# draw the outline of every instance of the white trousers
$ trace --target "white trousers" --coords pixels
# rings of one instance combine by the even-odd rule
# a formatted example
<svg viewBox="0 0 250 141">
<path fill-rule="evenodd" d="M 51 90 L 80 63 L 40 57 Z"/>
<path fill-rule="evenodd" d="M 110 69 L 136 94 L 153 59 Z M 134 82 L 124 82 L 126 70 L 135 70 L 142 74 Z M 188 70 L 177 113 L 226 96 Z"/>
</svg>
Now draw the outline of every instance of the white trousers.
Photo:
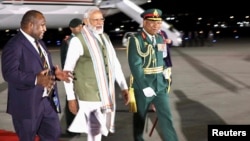
<svg viewBox="0 0 250 141">
<path fill-rule="evenodd" d="M 82 101 L 78 101 L 79 105 L 79 110 L 74 119 L 72 123 L 68 129 L 71 132 L 81 133 L 85 133 L 89 136 L 88 137 L 87 141 L 101 141 L 102 134 L 103 135 L 108 136 L 108 130 L 106 126 L 106 114 L 102 114 L 101 111 L 102 102 L 94 102 Z"/>
</svg>

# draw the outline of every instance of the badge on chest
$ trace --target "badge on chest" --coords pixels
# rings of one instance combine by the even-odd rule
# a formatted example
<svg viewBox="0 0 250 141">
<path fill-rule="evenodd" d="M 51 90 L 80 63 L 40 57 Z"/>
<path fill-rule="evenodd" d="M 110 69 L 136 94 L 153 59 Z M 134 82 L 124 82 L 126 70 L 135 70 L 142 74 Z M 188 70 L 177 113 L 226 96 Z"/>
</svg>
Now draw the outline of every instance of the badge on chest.
<svg viewBox="0 0 250 141">
<path fill-rule="evenodd" d="M 158 51 L 163 51 L 161 52 L 166 51 L 166 44 L 157 44 Z"/>
</svg>

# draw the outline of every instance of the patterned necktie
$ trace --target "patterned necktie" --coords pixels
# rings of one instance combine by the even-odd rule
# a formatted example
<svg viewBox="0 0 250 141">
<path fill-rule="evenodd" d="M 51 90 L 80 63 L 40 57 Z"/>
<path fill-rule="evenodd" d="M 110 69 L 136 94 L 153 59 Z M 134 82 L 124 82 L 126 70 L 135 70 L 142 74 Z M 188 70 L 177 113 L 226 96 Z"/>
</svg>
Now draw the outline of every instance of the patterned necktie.
<svg viewBox="0 0 250 141">
<path fill-rule="evenodd" d="M 54 89 L 53 88 L 49 90 L 47 90 L 47 94 L 53 105 L 55 110 L 59 113 L 61 112 L 61 111 L 58 99 L 54 93 L 55 93 Z M 43 64 L 43 68 L 46 69 L 48 69 L 48 65 L 44 55 L 39 44 L 37 40 L 35 40 L 36 47 L 38 48 L 40 58 L 41 58 Z"/>
<path fill-rule="evenodd" d="M 39 44 L 37 40 L 35 40 L 36 47 L 38 48 L 40 58 L 41 58 L 43 64 L 43 68 L 46 69 L 48 68 L 48 65 L 44 55 Z"/>
<path fill-rule="evenodd" d="M 155 46 L 156 42 L 155 44 L 155 37 L 153 35 L 152 38 L 151 38 L 153 46 Z"/>
<path fill-rule="evenodd" d="M 48 69 L 48 65 L 44 55 L 40 46 L 37 40 L 35 40 L 35 42 L 39 52 L 39 55 L 41 59 L 43 65 L 43 69 Z M 52 90 L 48 90 L 47 93 L 48 96 L 51 96 L 53 90 L 51 89 Z M 47 73 L 46 75 L 48 75 Z"/>
</svg>

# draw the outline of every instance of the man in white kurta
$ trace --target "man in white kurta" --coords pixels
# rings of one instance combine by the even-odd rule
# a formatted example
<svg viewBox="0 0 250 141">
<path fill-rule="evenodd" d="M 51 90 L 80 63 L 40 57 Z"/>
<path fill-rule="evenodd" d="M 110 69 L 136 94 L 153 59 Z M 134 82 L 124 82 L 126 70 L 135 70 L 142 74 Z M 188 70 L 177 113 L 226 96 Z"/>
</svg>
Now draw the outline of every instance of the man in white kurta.
<svg viewBox="0 0 250 141">
<path fill-rule="evenodd" d="M 108 36 L 103 33 L 104 18 L 101 12 L 98 8 L 93 8 L 88 10 L 84 15 L 84 26 L 81 34 L 76 37 L 73 37 L 70 42 L 65 63 L 64 70 L 74 71 L 76 74 L 76 80 L 72 80 L 71 83 L 64 83 L 70 110 L 73 114 L 77 115 L 68 130 L 72 132 L 84 133 L 88 133 L 88 141 L 101 141 L 101 136 L 103 135 L 107 136 L 109 132 L 114 132 L 114 125 L 115 111 L 116 107 L 115 102 L 114 86 L 116 81 L 122 91 L 125 101 L 125 105 L 129 104 L 128 88 L 121 66 Z M 89 79 L 88 73 L 94 76 L 93 79 Z M 86 66 L 86 62 L 92 65 Z M 91 88 L 97 88 L 97 92 Z M 82 73 L 85 75 L 77 75 Z M 104 49 L 106 52 L 102 53 Z M 79 65 L 81 69 L 79 70 Z"/>
</svg>

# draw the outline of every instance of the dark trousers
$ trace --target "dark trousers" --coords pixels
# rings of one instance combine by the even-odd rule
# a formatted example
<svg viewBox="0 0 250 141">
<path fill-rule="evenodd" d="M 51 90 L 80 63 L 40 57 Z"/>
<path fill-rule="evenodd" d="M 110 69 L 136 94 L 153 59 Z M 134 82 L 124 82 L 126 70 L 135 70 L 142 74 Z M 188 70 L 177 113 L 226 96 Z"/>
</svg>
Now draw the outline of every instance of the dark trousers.
<svg viewBox="0 0 250 141">
<path fill-rule="evenodd" d="M 49 98 L 43 98 L 41 105 L 38 105 L 40 109 L 39 110 L 37 116 L 31 119 L 21 119 L 13 117 L 14 118 L 12 118 L 15 131 L 19 138 L 19 141 L 34 141 L 37 134 L 39 136 L 40 140 L 41 141 L 58 141 L 61 134 L 61 128 L 59 119 L 58 115 L 55 111 L 50 102 Z"/>
<path fill-rule="evenodd" d="M 158 119 L 158 123 L 163 134 L 163 141 L 178 141 L 176 132 L 173 126 L 172 117 L 170 110 L 169 104 L 168 99 L 169 101 L 169 97 L 166 91 L 167 90 L 164 90 L 157 92 L 157 96 L 149 97 L 145 97 L 142 90 L 135 90 L 135 96 L 137 108 L 137 113 L 134 113 L 133 118 L 133 129 L 134 141 L 144 141 L 143 137 L 143 133 L 145 124 L 145 121 L 148 109 L 151 103 L 155 105 L 157 117 Z"/>
</svg>

